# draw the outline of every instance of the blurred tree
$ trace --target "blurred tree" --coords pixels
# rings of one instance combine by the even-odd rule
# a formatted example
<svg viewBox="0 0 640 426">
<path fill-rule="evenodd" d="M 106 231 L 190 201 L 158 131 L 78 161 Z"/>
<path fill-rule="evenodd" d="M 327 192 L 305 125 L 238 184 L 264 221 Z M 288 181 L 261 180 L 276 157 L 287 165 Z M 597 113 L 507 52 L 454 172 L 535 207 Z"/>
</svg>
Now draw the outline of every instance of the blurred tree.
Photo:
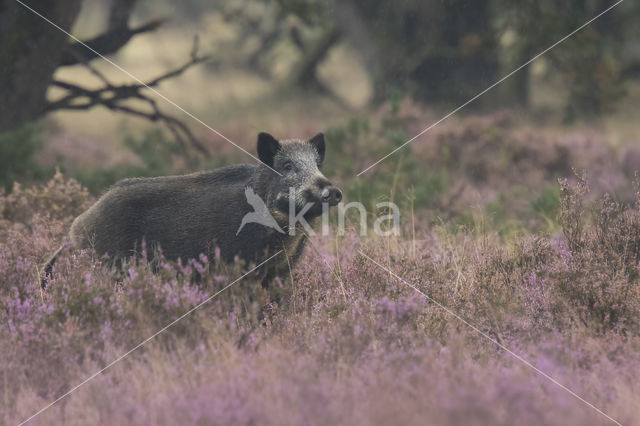
<svg viewBox="0 0 640 426">
<path fill-rule="evenodd" d="M 595 116 L 610 111 L 624 93 L 621 73 L 623 61 L 621 45 L 627 28 L 634 23 L 632 16 L 637 16 L 640 8 L 631 5 L 623 12 L 626 5 L 622 4 L 604 15 L 547 53 L 546 57 L 554 70 L 565 82 L 568 92 L 565 117 L 569 121 L 581 116 Z M 612 0 L 524 0 L 516 3 L 506 0 L 496 0 L 495 11 L 500 31 L 511 31 L 516 39 L 507 52 L 509 67 L 515 68 L 612 5 Z M 512 99 L 524 105 L 528 105 L 530 85 L 529 73 L 525 71 L 513 76 L 510 84 Z"/>
<path fill-rule="evenodd" d="M 333 1 L 305 0 L 244 0 L 230 2 L 221 10 L 226 20 L 239 26 L 241 35 L 232 50 L 242 55 L 248 45 L 254 46 L 243 64 L 267 77 L 270 71 L 264 69 L 265 59 L 284 42 L 298 50 L 299 56 L 280 89 L 302 88 L 320 90 L 329 95 L 316 75 L 316 71 L 331 49 L 341 41 L 351 45 L 364 63 L 372 78 L 374 86 L 374 101 L 383 102 L 396 95 L 409 93 L 421 101 L 457 101 L 471 97 L 495 79 L 499 68 L 497 45 L 492 25 L 490 0 L 404 0 L 400 2 L 389 2 L 385 0 L 349 0 Z"/>
<path fill-rule="evenodd" d="M 238 29 L 238 36 L 227 48 L 233 58 L 227 58 L 229 62 L 246 67 L 266 78 L 273 78 L 273 53 L 284 45 L 298 54 L 294 64 L 283 79 L 276 84 L 276 91 L 302 87 L 308 90 L 319 90 L 330 96 L 316 76 L 316 70 L 329 51 L 339 40 L 339 35 L 328 14 L 330 4 L 322 1 L 308 0 L 238 0 L 229 2 L 218 10 L 227 22 L 233 23 Z"/>
<path fill-rule="evenodd" d="M 318 29 L 317 43 L 305 46 L 303 59 L 292 74 L 291 82 L 304 86 L 316 86 L 315 67 L 337 41 L 347 41 L 360 56 L 373 79 L 375 101 L 384 101 L 399 94 L 406 94 L 425 102 L 459 102 L 470 98 L 541 51 L 612 5 L 616 0 L 526 0 L 515 2 L 504 0 L 404 0 L 396 2 L 381 0 L 346 0 L 325 2 L 314 0 L 274 0 L 280 9 L 280 16 L 295 15 L 306 26 Z M 640 4 L 632 3 L 619 5 L 545 55 L 554 70 L 564 81 L 568 92 L 565 118 L 600 115 L 612 109 L 623 94 L 623 78 L 638 72 L 640 60 L 621 47 L 635 29 L 638 33 L 636 22 L 640 12 Z M 509 78 L 501 88 L 505 96 L 502 100 L 527 106 L 529 102 L 530 74 L 527 68 Z M 508 32 L 514 40 L 506 49 L 498 42 Z"/>
<path fill-rule="evenodd" d="M 375 97 L 378 101 L 386 100 L 395 92 L 409 93 L 417 99 L 424 101 L 458 101 L 470 98 L 495 80 L 498 72 L 498 51 L 490 13 L 490 0 L 445 0 L 407 0 L 399 2 L 390 2 L 382 0 L 347 0 L 334 3 L 335 22 L 341 33 L 345 35 L 363 55 L 368 67 L 373 73 Z"/>
<path fill-rule="evenodd" d="M 197 55 L 195 47 L 190 60 L 184 65 L 143 84 L 114 85 L 88 63 L 98 56 L 96 51 L 103 55 L 113 54 L 125 45 L 135 35 L 156 29 L 165 20 L 156 19 L 135 28 L 130 28 L 128 22 L 137 0 L 112 0 L 105 32 L 85 42 L 93 51 L 79 43 L 70 43 L 66 34 L 54 28 L 40 16 L 13 0 L 0 0 L 0 92 L 3 98 L 0 104 L 0 134 L 18 130 L 29 123 L 52 111 L 64 109 L 82 110 L 102 106 L 114 111 L 130 114 L 150 120 L 163 122 L 178 140 L 192 145 L 206 154 L 206 150 L 193 136 L 186 125 L 177 119 L 163 113 L 156 104 L 155 100 L 147 96 L 143 90 L 145 86 L 154 86 L 166 79 L 177 76 L 189 67 L 206 59 Z M 68 33 L 78 17 L 83 0 L 41 0 L 33 3 L 34 10 Z M 89 89 L 72 82 L 58 80 L 53 77 L 58 67 L 83 64 L 104 84 L 99 89 Z M 52 101 L 47 99 L 47 91 L 52 85 L 65 91 L 64 96 Z M 146 102 L 146 109 L 124 102 L 130 99 Z"/>
<path fill-rule="evenodd" d="M 490 0 L 445 0 L 406 0 L 399 2 L 380 0 L 347 0 L 335 1 L 299 0 L 276 0 L 283 17 L 294 15 L 305 25 L 316 29 L 316 36 L 308 43 L 297 42 L 304 55 L 291 74 L 290 84 L 311 87 L 319 87 L 314 71 L 337 41 L 344 40 L 353 46 L 363 61 L 373 80 L 375 102 L 383 102 L 398 93 L 409 93 L 421 101 L 457 101 L 471 97 L 495 79 L 499 68 L 494 32 L 491 25 Z"/>
</svg>

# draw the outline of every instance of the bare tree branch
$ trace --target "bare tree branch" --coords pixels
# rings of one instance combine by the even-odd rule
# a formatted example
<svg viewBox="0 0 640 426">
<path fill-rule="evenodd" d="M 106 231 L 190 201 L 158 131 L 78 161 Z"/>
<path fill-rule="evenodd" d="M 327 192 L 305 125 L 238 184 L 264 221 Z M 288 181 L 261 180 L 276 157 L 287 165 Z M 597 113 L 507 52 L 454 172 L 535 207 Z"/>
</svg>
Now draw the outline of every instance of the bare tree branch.
<svg viewBox="0 0 640 426">
<path fill-rule="evenodd" d="M 190 60 L 183 65 L 167 72 L 143 84 L 134 84 L 114 85 L 98 70 L 87 62 L 82 63 L 86 68 L 103 83 L 102 87 L 95 89 L 87 88 L 74 83 L 60 80 L 53 80 L 52 85 L 66 91 L 65 95 L 54 101 L 48 102 L 43 113 L 59 110 L 87 110 L 96 106 L 101 106 L 113 111 L 125 113 L 143 118 L 153 122 L 162 122 L 182 146 L 190 145 L 206 156 L 210 155 L 207 149 L 197 139 L 186 125 L 180 120 L 161 111 L 155 100 L 143 92 L 145 88 L 158 86 L 162 81 L 179 76 L 189 68 L 210 59 L 206 56 L 199 56 L 197 52 L 198 42 L 196 37 Z M 146 108 L 138 107 L 127 104 L 127 100 L 137 100 L 146 103 Z"/>
<path fill-rule="evenodd" d="M 304 86 L 315 89 L 323 89 L 323 85 L 318 80 L 316 76 L 316 70 L 318 66 L 326 56 L 331 48 L 339 41 L 341 35 L 336 27 L 332 26 L 312 45 L 308 48 L 300 62 L 292 71 L 286 84 L 291 87 L 296 86 Z"/>
<path fill-rule="evenodd" d="M 103 55 L 108 55 L 116 52 L 129 42 L 132 37 L 138 34 L 153 31 L 167 21 L 167 18 L 161 18 L 149 21 L 145 24 L 135 28 L 130 28 L 128 23 L 135 6 L 137 0 L 111 0 L 111 6 L 109 11 L 108 24 L 107 30 L 102 34 L 90 40 L 80 43 L 74 43 L 69 45 L 65 50 L 61 59 L 60 66 L 76 65 L 97 58 L 97 54 L 86 48 L 86 45 Z"/>
<path fill-rule="evenodd" d="M 60 62 L 61 66 L 75 65 L 87 61 L 94 59 L 99 56 L 94 52 L 86 48 L 86 45 L 103 55 L 113 54 L 129 42 L 132 37 L 141 33 L 153 31 L 167 21 L 167 18 L 159 18 L 133 29 L 126 27 L 116 27 L 110 28 L 107 32 L 82 43 L 86 44 L 76 43 L 70 44 L 65 50 Z"/>
<path fill-rule="evenodd" d="M 109 11 L 108 26 L 109 29 L 122 28 L 126 28 L 130 17 L 136 4 L 137 0 L 111 0 L 111 6 Z"/>
</svg>

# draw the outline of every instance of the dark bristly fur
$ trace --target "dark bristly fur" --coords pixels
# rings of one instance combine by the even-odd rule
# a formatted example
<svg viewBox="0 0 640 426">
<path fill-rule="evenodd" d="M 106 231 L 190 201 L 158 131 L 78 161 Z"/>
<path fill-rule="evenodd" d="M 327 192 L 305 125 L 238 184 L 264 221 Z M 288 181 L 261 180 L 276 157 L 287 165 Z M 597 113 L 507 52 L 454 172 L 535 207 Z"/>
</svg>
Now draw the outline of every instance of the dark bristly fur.
<svg viewBox="0 0 640 426">
<path fill-rule="evenodd" d="M 262 283 L 265 287 L 273 277 L 286 271 L 288 258 L 292 266 L 298 260 L 305 244 L 304 232 L 297 230 L 294 236 L 254 223 L 248 223 L 236 234 L 244 215 L 252 210 L 245 196 L 245 188 L 250 186 L 265 203 L 280 226 L 286 231 L 289 226 L 289 187 L 294 187 L 296 194 L 296 208 L 302 208 L 307 201 L 315 204 L 307 216 L 311 224 L 321 213 L 321 192 L 328 187 L 331 193 L 330 204 L 334 205 L 341 199 L 341 193 L 319 172 L 324 156 L 324 137 L 321 133 L 308 141 L 290 140 L 279 142 L 265 132 L 258 135 L 258 153 L 262 163 L 258 165 L 234 165 L 212 171 L 180 176 L 127 179 L 117 183 L 90 208 L 73 222 L 69 236 L 74 247 L 94 249 L 100 256 L 107 253 L 114 262 L 134 255 L 144 240 L 152 248 L 159 246 L 164 256 L 171 260 L 196 258 L 202 253 L 209 255 L 215 247 L 219 247 L 222 259 L 229 262 L 237 255 L 248 262 L 258 263 L 280 250 L 284 250 L 286 255 L 278 256 L 265 267 Z M 54 263 L 63 248 L 59 248 L 46 266 L 41 286 L 45 287 Z"/>
</svg>

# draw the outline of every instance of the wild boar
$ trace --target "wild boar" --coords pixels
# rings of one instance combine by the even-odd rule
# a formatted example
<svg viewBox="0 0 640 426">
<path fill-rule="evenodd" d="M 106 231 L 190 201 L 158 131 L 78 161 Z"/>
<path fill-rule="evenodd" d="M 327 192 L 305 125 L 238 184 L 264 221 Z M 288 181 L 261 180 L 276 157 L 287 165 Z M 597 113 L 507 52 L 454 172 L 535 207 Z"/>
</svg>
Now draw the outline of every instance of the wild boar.
<svg viewBox="0 0 640 426">
<path fill-rule="evenodd" d="M 166 258 L 171 260 L 196 258 L 202 253 L 209 255 L 218 246 L 222 260 L 232 261 L 235 256 L 257 264 L 281 250 L 284 252 L 263 267 L 262 285 L 266 287 L 275 276 L 283 273 L 299 259 L 306 242 L 306 234 L 298 229 L 299 222 L 291 220 L 294 215 L 313 226 L 325 209 L 341 202 L 342 194 L 320 171 L 325 155 L 325 136 L 321 133 L 306 141 L 297 139 L 279 141 L 267 133 L 259 133 L 257 143 L 259 165 L 234 165 L 210 171 L 177 176 L 126 179 L 115 184 L 90 208 L 73 221 L 69 234 L 70 246 L 94 249 L 98 255 L 108 254 L 113 263 L 137 255 L 144 240 L 149 248 L 158 247 Z M 53 256 L 46 265 L 42 286 L 46 286 L 54 264 L 64 245 Z"/>
</svg>

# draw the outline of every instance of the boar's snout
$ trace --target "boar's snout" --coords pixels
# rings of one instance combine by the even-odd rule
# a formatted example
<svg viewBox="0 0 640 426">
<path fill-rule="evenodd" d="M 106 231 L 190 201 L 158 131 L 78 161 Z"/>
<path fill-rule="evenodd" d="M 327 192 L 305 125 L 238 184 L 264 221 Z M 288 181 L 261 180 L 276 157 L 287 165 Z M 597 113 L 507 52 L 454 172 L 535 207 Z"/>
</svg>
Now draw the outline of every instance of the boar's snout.
<svg viewBox="0 0 640 426">
<path fill-rule="evenodd" d="M 336 187 L 330 184 L 323 187 L 321 193 L 321 201 L 327 203 L 331 206 L 337 205 L 342 199 L 342 192 Z"/>
</svg>

